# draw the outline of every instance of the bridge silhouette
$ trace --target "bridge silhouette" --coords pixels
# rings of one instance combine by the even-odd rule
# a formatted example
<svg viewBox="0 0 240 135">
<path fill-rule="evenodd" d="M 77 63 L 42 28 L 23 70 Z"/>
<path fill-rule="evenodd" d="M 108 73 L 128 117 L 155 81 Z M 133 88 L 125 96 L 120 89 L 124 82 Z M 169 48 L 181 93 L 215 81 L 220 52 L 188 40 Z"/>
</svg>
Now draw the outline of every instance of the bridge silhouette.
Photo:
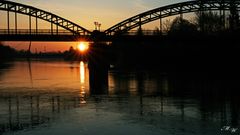
<svg viewBox="0 0 240 135">
<path fill-rule="evenodd" d="M 79 25 L 73 22 L 59 16 L 55 14 L 30 6 L 18 3 L 5 0 L 0 0 L 0 10 L 7 12 L 7 29 L 0 29 L 0 41 L 70 41 L 87 40 L 91 40 L 95 38 L 99 33 L 105 38 L 109 40 L 115 35 L 120 35 L 127 32 L 139 27 L 140 28 L 145 24 L 158 20 L 159 20 L 159 25 L 161 32 L 163 28 L 162 19 L 168 17 L 176 15 L 182 16 L 182 14 L 195 12 L 206 11 L 221 11 L 225 13 L 225 11 L 230 11 L 234 8 L 236 11 L 240 11 L 240 0 L 224 0 L 190 1 L 178 3 L 154 9 L 137 15 L 127 19 L 111 27 L 103 32 L 94 33 Z M 29 21 L 29 29 L 18 29 L 18 14 L 21 14 L 29 16 L 28 23 Z M 52 27 L 49 29 L 39 29 L 38 24 L 38 19 L 40 19 L 50 23 Z M 15 17 L 14 22 L 15 25 L 13 30 L 10 27 L 10 12 L 13 12 Z M 35 20 L 35 28 L 32 27 L 32 21 L 33 17 Z M 56 25 L 56 29 L 54 29 L 54 25 Z M 59 27 L 64 29 L 60 30 Z"/>
</svg>

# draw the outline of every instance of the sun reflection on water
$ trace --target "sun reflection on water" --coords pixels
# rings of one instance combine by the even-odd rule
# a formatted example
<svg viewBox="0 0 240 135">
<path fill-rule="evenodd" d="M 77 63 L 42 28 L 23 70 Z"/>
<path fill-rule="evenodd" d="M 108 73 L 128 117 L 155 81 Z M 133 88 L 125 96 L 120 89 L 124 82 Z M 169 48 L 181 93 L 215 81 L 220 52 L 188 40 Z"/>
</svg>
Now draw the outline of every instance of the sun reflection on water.
<svg viewBox="0 0 240 135">
<path fill-rule="evenodd" d="M 81 84 L 84 84 L 85 82 L 85 71 L 84 62 L 82 60 L 80 63 L 80 80 Z"/>
<path fill-rule="evenodd" d="M 80 103 L 82 104 L 86 104 L 86 99 L 85 84 L 85 66 L 83 61 L 81 61 L 80 64 L 80 87 L 81 85 L 80 94 Z"/>
</svg>

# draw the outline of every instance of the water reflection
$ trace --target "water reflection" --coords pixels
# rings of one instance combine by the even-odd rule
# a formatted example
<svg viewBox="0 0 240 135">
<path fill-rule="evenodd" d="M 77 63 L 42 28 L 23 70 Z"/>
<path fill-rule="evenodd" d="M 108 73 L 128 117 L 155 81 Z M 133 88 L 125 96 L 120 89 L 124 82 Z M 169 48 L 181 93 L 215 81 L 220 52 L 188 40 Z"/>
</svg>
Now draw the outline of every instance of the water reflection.
<svg viewBox="0 0 240 135">
<path fill-rule="evenodd" d="M 81 61 L 80 64 L 80 81 L 81 85 L 80 94 L 80 103 L 82 104 L 86 104 L 87 102 L 86 103 L 86 98 L 85 85 L 84 87 L 85 81 L 85 71 L 86 71 L 84 62 Z"/>
<path fill-rule="evenodd" d="M 0 60 L 0 81 L 2 77 L 5 73 L 5 70 L 10 68 L 14 65 L 12 63 L 6 62 L 1 62 Z"/>
<path fill-rule="evenodd" d="M 130 131 L 134 134 L 205 134 L 231 134 L 234 128 L 238 134 L 239 124 L 240 103 L 239 94 L 239 80 L 234 78 L 219 77 L 219 76 L 200 73 L 166 73 L 159 71 L 145 71 L 109 70 L 107 65 L 95 67 L 93 63 L 75 62 L 71 63 L 60 61 L 56 62 L 48 61 L 32 61 L 31 63 L 23 61 L 18 61 L 13 63 L 11 67 L 0 68 L 0 72 L 5 73 L 1 75 L 0 84 L 0 134 L 33 134 L 37 132 L 43 134 L 63 134 L 69 131 L 81 131 L 82 134 L 123 134 L 123 131 Z M 29 81 L 30 73 L 32 77 L 33 86 Z M 72 134 L 79 134 L 79 132 L 73 132 Z"/>
<path fill-rule="evenodd" d="M 84 84 L 85 82 L 85 67 L 83 62 L 81 60 L 80 65 L 80 80 L 81 84 Z M 84 88 L 83 87 L 83 89 L 84 89 Z"/>
<path fill-rule="evenodd" d="M 153 73 L 146 71 L 133 72 L 129 71 L 130 72 L 122 71 L 111 71 L 109 74 L 110 81 L 109 82 L 109 90 L 111 94 L 120 94 L 139 95 L 145 95 L 143 96 L 150 95 L 163 95 L 167 96 L 169 93 L 169 81 L 167 77 L 164 73 L 156 74 L 158 73 Z"/>
<path fill-rule="evenodd" d="M 91 95 L 101 95 L 108 94 L 108 65 L 106 64 L 97 63 L 93 62 L 89 62 L 88 69 L 89 67 L 89 77 L 90 91 Z"/>
<path fill-rule="evenodd" d="M 240 110 L 239 101 L 240 103 L 239 94 L 239 80 L 234 78 L 230 79 L 224 77 L 232 77 L 230 76 L 225 76 L 219 77 L 218 75 L 209 76 L 208 74 L 200 73 L 158 73 L 157 71 L 153 72 L 145 71 L 147 72 L 118 72 L 114 71 L 110 73 L 110 93 L 119 95 L 123 94 L 134 95 L 139 95 L 139 109 L 130 105 L 131 106 L 124 106 L 123 112 L 128 112 L 130 107 L 130 118 L 132 113 L 147 117 L 151 116 L 151 123 L 160 123 L 162 122 L 157 120 L 160 114 L 167 116 L 169 114 L 180 118 L 183 123 L 190 118 L 198 119 L 200 124 L 206 125 L 215 122 L 215 132 L 220 131 L 218 129 L 227 125 L 233 128 L 239 128 L 239 115 Z M 134 107 L 136 110 L 132 111 Z M 197 122 L 193 124 L 199 123 Z"/>
<path fill-rule="evenodd" d="M 46 124 L 55 119 L 61 111 L 68 110 L 72 108 L 80 107 L 79 103 L 86 103 L 86 91 L 88 87 L 85 75 L 86 66 L 81 62 L 79 67 L 76 63 L 57 62 L 35 61 L 18 61 L 13 63 L 14 66 L 11 68 L 2 65 L 0 71 L 6 73 L 4 77 L 0 82 L 0 123 L 0 134 L 8 132 L 16 131 L 24 129 L 32 129 L 39 125 Z M 80 78 L 76 73 L 80 71 Z M 80 84 L 81 89 L 78 88 Z M 68 72 L 70 68 L 71 72 Z"/>
</svg>

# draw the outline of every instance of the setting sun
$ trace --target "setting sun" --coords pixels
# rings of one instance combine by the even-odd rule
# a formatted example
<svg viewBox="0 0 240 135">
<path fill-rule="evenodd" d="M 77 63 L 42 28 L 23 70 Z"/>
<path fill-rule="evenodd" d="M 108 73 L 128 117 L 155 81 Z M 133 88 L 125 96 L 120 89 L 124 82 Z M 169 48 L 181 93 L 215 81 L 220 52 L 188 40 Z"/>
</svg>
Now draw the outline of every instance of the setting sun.
<svg viewBox="0 0 240 135">
<path fill-rule="evenodd" d="M 89 44 L 85 42 L 80 42 L 77 48 L 78 48 L 79 51 L 84 52 L 89 49 Z"/>
</svg>

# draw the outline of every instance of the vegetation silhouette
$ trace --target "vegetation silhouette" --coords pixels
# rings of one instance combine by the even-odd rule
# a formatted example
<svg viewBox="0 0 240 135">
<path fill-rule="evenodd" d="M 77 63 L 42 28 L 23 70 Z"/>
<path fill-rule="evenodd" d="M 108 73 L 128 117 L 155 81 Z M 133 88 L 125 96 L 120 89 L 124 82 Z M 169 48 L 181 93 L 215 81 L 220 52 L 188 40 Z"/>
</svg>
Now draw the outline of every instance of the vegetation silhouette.
<svg viewBox="0 0 240 135">
<path fill-rule="evenodd" d="M 17 50 L 9 46 L 7 46 L 2 43 L 0 43 L 0 63 L 1 61 L 12 60 L 18 58 L 47 58 L 45 59 L 54 58 L 64 58 L 66 60 L 81 60 L 83 55 L 77 50 L 75 50 L 72 46 L 68 51 L 60 52 L 61 51 L 55 52 L 37 52 L 33 53 L 28 51 L 29 50 Z"/>
<path fill-rule="evenodd" d="M 14 49 L 8 46 L 4 46 L 3 43 L 0 42 L 0 61 L 1 61 L 14 58 L 17 54 L 17 51 Z"/>
<path fill-rule="evenodd" d="M 65 60 L 79 60 L 86 61 L 87 59 L 87 52 L 81 52 L 77 49 L 75 49 L 71 46 L 68 51 L 63 52 L 63 56 Z"/>
<path fill-rule="evenodd" d="M 159 67 L 167 69 L 177 69 L 192 70 L 196 69 L 211 70 L 231 69 L 231 71 L 236 71 L 239 67 L 236 62 L 240 56 L 237 51 L 240 51 L 238 37 L 240 33 L 239 21 L 236 20 L 238 15 L 232 15 L 234 11 L 223 14 L 218 11 L 206 11 L 202 12 L 199 12 L 192 16 L 191 20 L 186 19 L 181 16 L 176 18 L 171 21 L 168 19 L 163 22 L 162 30 L 155 28 L 151 36 L 147 35 L 146 30 L 143 30 L 140 26 L 135 35 L 129 40 L 124 40 L 127 38 L 120 39 L 113 41 L 113 49 L 115 53 L 115 59 L 114 63 L 121 67 L 135 67 L 139 68 L 144 67 Z"/>
<path fill-rule="evenodd" d="M 196 12 L 196 16 L 195 18 L 196 24 L 195 24 L 198 28 L 198 29 L 207 34 L 215 33 L 220 32 L 226 30 L 228 30 L 228 28 L 226 28 L 226 26 L 225 21 L 224 22 L 222 18 L 224 18 L 224 21 L 225 19 L 226 18 L 222 16 L 215 12 L 201 12 L 203 13 L 198 12 L 197 14 Z"/>
<path fill-rule="evenodd" d="M 185 37 L 185 35 L 189 35 L 194 34 L 194 36 L 197 32 L 197 26 L 194 24 L 185 19 L 184 19 L 181 17 L 176 17 L 173 21 L 171 25 L 171 27 L 168 33 L 170 35 L 176 35 L 176 36 L 184 34 Z"/>
</svg>

